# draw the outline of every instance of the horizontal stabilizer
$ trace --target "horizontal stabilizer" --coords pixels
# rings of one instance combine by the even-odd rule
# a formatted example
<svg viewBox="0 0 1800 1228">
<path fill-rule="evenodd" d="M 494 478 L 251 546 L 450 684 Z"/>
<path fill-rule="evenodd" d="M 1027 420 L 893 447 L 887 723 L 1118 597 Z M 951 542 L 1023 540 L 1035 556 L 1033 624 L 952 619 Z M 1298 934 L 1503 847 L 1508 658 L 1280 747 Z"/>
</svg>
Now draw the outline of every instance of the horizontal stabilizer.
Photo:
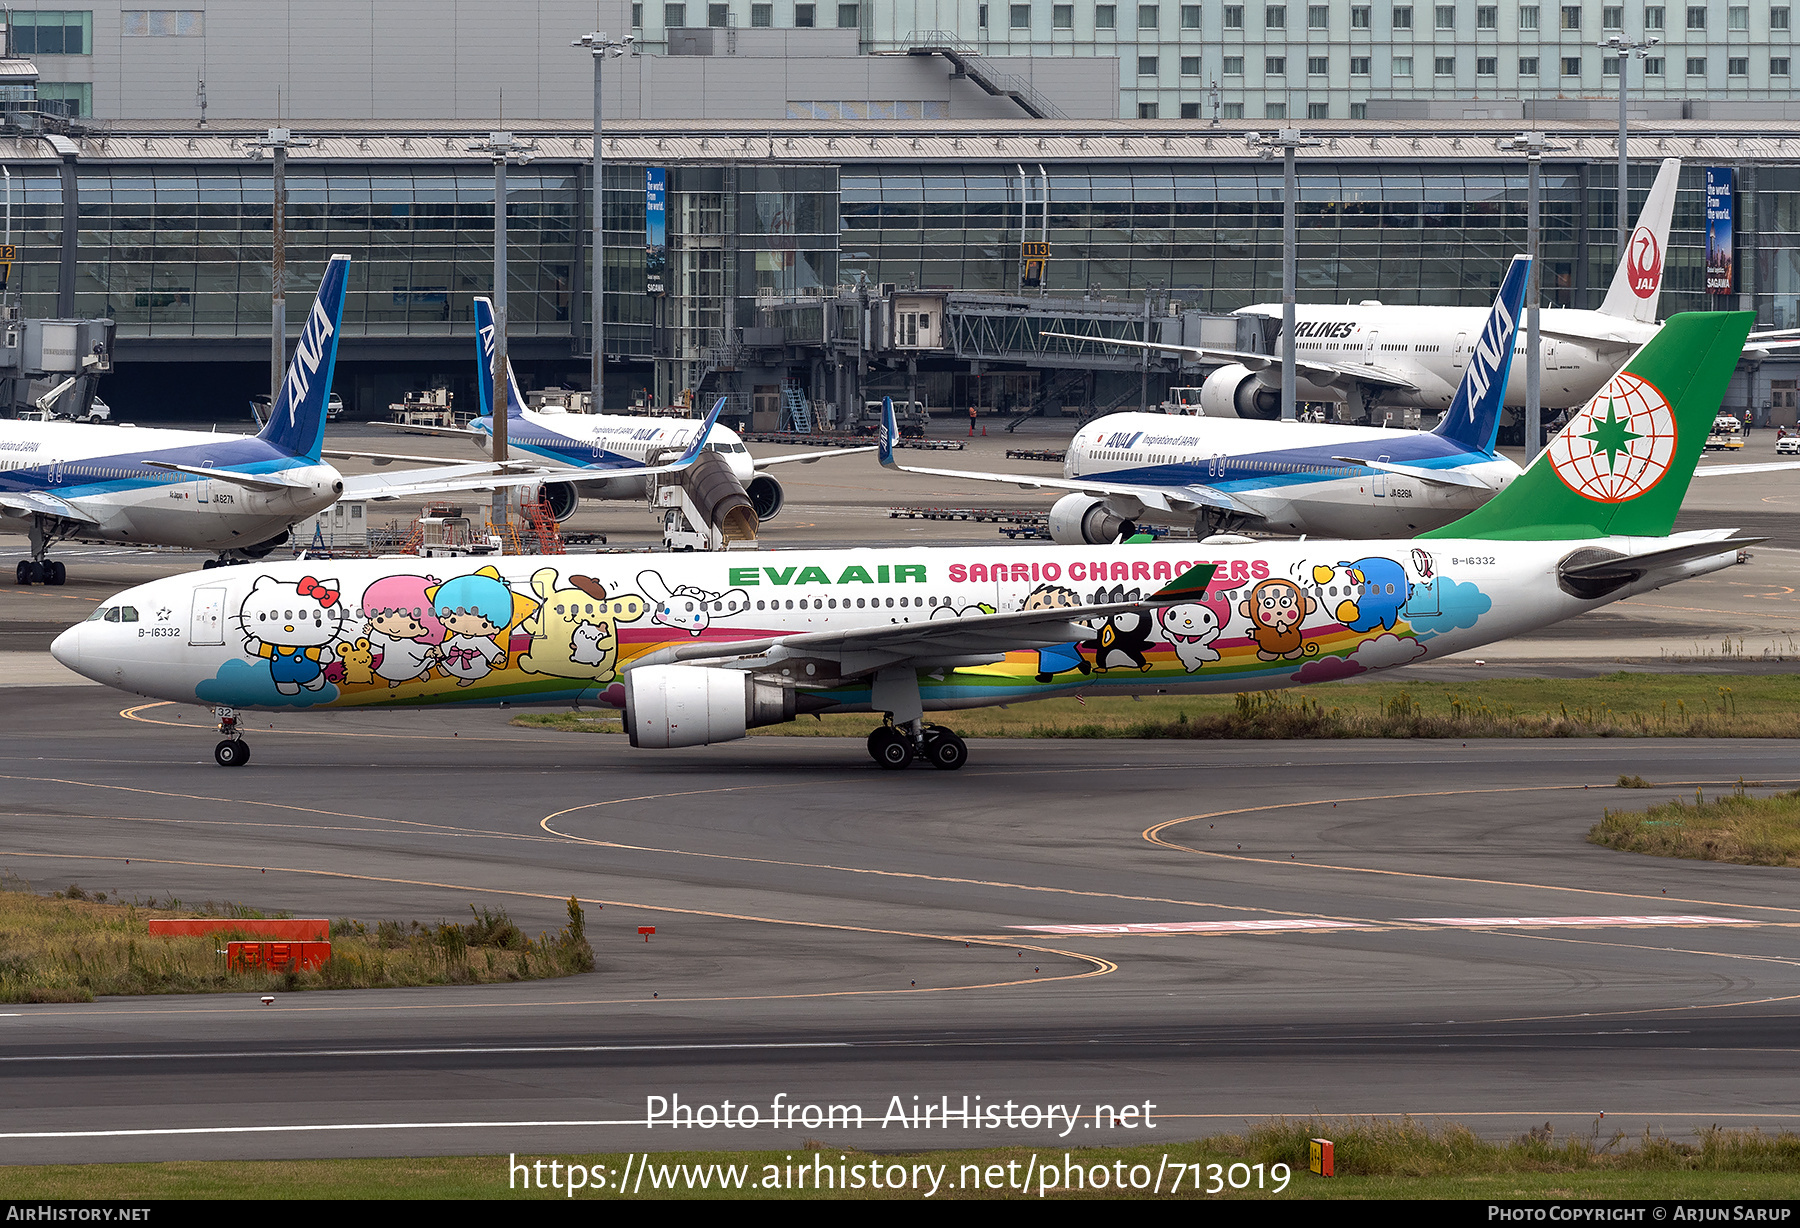
<svg viewBox="0 0 1800 1228">
<path fill-rule="evenodd" d="M 1412 478 L 1435 485 L 1489 491 L 1497 488 L 1464 470 L 1454 469 L 1432 469 L 1344 456 L 1333 456 L 1333 461 L 1356 465 L 1404 477 Z"/>
<path fill-rule="evenodd" d="M 247 474 L 227 469 L 212 468 L 145 459 L 139 462 L 149 467 L 187 474 L 200 478 L 216 480 L 266 493 L 278 493 L 288 491 L 309 491 L 313 488 L 307 483 L 291 481 L 274 474 Z"/>
<path fill-rule="evenodd" d="M 1770 539 L 1759 538 L 1734 538 L 1685 544 L 1636 554 L 1623 554 L 1611 557 L 1563 564 L 1558 570 L 1563 576 L 1590 579 L 1634 578 L 1646 572 L 1742 549 L 1763 543 Z"/>
</svg>

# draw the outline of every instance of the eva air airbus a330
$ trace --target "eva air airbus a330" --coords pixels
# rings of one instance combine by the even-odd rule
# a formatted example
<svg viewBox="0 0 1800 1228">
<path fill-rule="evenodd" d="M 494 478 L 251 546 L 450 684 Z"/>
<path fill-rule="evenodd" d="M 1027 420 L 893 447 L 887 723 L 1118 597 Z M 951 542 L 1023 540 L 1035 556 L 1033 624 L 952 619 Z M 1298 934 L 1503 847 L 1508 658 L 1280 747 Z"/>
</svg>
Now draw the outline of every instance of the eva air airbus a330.
<svg viewBox="0 0 1800 1228">
<path fill-rule="evenodd" d="M 1728 530 L 1669 533 L 1753 317 L 1741 312 L 1674 317 L 1504 492 L 1456 523 L 1413 539 L 779 551 L 760 554 L 510 557 L 480 566 L 451 560 L 298 561 L 162 579 L 124 592 L 54 642 L 55 658 L 90 678 L 137 694 L 218 708 L 227 735 L 215 750 L 220 764 L 242 764 L 249 750 L 235 731 L 238 708 L 384 709 L 426 705 L 581 704 L 620 707 L 634 747 L 673 748 L 739 739 L 751 728 L 827 711 L 881 714 L 868 749 L 884 767 L 963 765 L 964 742 L 925 714 L 1068 694 L 1230 693 L 1354 677 L 1480 646 L 1741 561 L 1751 540 Z"/>
</svg>

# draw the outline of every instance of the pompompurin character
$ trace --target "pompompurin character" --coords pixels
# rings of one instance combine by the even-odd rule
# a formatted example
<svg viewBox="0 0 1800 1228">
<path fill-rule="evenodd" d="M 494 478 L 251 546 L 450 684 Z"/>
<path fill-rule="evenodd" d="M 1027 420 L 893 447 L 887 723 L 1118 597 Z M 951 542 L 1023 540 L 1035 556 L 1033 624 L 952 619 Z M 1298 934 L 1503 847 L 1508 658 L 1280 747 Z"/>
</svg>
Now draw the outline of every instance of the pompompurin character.
<svg viewBox="0 0 1800 1228">
<path fill-rule="evenodd" d="M 361 612 L 367 623 L 367 637 L 373 654 L 372 673 L 386 681 L 390 690 L 404 683 L 426 677 L 441 658 L 440 644 L 444 637 L 444 627 L 436 618 L 429 594 L 439 582 L 435 577 L 387 576 L 371 584 L 363 594 Z"/>
<path fill-rule="evenodd" d="M 336 657 L 332 645 L 342 637 L 346 613 L 336 580 L 321 581 L 309 575 L 296 582 L 283 582 L 266 575 L 258 577 L 237 615 L 247 654 L 269 660 L 272 680 L 280 694 L 295 695 L 303 688 L 315 691 L 325 686 L 324 668 Z"/>
<path fill-rule="evenodd" d="M 469 575 L 454 578 L 428 591 L 434 612 L 448 634 L 441 648 L 441 669 L 461 686 L 471 685 L 505 662 L 508 652 L 495 639 L 511 626 L 514 612 L 513 594 L 494 567 L 489 566 Z"/>
</svg>

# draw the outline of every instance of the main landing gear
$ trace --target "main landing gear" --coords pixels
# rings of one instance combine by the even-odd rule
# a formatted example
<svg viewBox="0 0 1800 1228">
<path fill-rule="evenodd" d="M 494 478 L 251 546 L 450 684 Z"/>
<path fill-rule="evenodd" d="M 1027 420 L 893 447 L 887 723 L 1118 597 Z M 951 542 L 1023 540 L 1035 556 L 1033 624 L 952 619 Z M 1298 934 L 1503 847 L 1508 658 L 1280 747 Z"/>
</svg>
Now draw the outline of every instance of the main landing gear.
<svg viewBox="0 0 1800 1228">
<path fill-rule="evenodd" d="M 225 738 L 215 746 L 214 754 L 215 762 L 221 767 L 241 767 L 249 761 L 250 749 L 247 742 L 243 741 L 236 714 L 230 708 L 218 708 L 214 710 L 219 719 L 219 731 Z"/>
<path fill-rule="evenodd" d="M 958 770 L 966 763 L 968 756 L 967 744 L 950 729 L 938 725 L 922 726 L 918 720 L 903 728 L 885 724 L 869 734 L 868 749 L 871 756 L 883 769 L 898 770 L 906 768 L 915 758 L 922 759 L 941 770 Z"/>
<path fill-rule="evenodd" d="M 21 586 L 29 586 L 39 584 L 50 586 L 60 586 L 66 583 L 66 567 L 61 561 L 47 559 L 20 560 L 16 569 L 16 583 Z"/>
</svg>

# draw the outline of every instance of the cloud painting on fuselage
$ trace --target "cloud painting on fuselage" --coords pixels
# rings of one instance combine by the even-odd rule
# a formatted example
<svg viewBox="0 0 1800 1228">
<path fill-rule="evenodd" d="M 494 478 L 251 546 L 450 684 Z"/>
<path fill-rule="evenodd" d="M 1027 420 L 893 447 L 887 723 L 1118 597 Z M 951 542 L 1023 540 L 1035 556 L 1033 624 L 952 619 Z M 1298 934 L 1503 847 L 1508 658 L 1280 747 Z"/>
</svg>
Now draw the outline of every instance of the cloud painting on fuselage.
<svg viewBox="0 0 1800 1228">
<path fill-rule="evenodd" d="M 1073 491 L 1055 504 L 1048 515 L 1051 539 L 1062 544 L 1109 542 L 1130 535 L 1143 520 L 1211 532 L 1243 528 L 1346 537 L 1400 537 L 1446 524 L 1485 502 L 1519 474 L 1517 465 L 1494 452 L 1499 419 L 1512 364 L 1530 260 L 1515 257 L 1469 354 L 1455 397 L 1436 428 L 1423 431 L 1134 413 L 1109 414 L 1077 432 L 1066 453 L 1062 480 L 1007 474 L 901 466 L 885 447 L 880 462 L 890 468 L 934 476 Z M 897 438 L 889 407 L 886 431 Z"/>
<path fill-rule="evenodd" d="M 104 425 L 0 420 L 0 523 L 29 533 L 32 558 L 18 563 L 17 583 L 62 583 L 65 565 L 47 558 L 51 544 L 64 539 L 172 546 L 259 558 L 281 542 L 294 523 L 332 504 L 343 487 L 338 471 L 320 458 L 350 260 L 341 254 L 330 260 L 268 422 L 256 436 Z"/>
</svg>

